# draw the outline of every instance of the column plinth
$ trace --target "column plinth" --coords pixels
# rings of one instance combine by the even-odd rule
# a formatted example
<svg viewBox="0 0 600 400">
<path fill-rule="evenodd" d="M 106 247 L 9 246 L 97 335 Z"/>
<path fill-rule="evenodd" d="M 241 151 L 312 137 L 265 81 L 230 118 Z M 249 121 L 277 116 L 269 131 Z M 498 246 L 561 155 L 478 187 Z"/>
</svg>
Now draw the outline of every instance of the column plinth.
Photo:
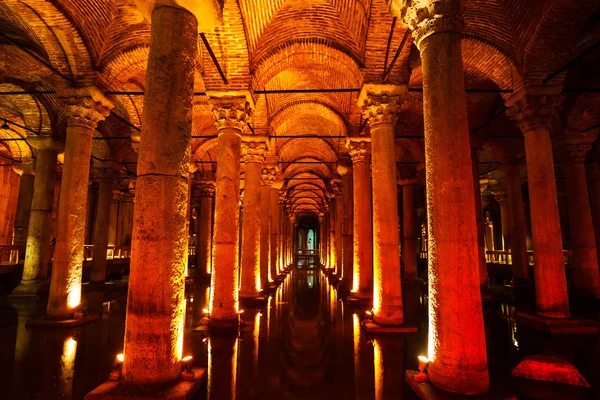
<svg viewBox="0 0 600 400">
<path fill-rule="evenodd" d="M 572 246 L 573 273 L 572 278 L 574 289 L 581 295 L 600 298 L 600 273 L 598 267 L 598 261 L 595 237 L 584 162 L 586 154 L 593 148 L 591 144 L 580 143 L 582 144 L 569 144 L 563 148 L 563 160 L 571 236 Z"/>
<path fill-rule="evenodd" d="M 350 141 L 349 146 L 353 164 L 353 192 L 354 198 L 353 211 L 354 215 L 353 222 L 353 278 L 352 289 L 353 295 L 359 298 L 372 298 L 373 282 L 373 240 L 371 210 L 371 183 L 370 160 L 370 141 Z"/>
<path fill-rule="evenodd" d="M 214 241 L 213 248 L 213 266 L 211 278 L 210 315 L 210 327 L 217 329 L 226 329 L 237 328 L 239 321 L 238 286 L 239 264 L 239 219 L 241 136 L 251 112 L 248 100 L 252 98 L 224 93 L 209 94 L 210 100 L 213 105 L 213 113 L 218 131 L 218 146 L 216 180 L 215 203 Z"/>
<path fill-rule="evenodd" d="M 539 88 L 532 87 L 516 93 L 507 100 L 508 115 L 516 121 L 524 135 L 530 204 L 532 233 L 534 256 L 534 273 L 537 313 L 543 317 L 558 318 L 566 318 L 570 317 L 563 253 L 563 249 L 560 224 L 550 129 L 554 112 L 561 102 L 553 87 Z"/>
<path fill-rule="evenodd" d="M 261 172 L 267 148 L 265 138 L 264 141 L 258 143 L 253 141 L 249 142 L 244 141 L 242 144 L 242 152 L 245 165 L 244 198 L 244 209 L 242 225 L 242 254 L 240 298 L 257 298 L 261 291 L 260 268 L 260 235 L 256 235 L 260 230 L 261 183 Z"/>
<path fill-rule="evenodd" d="M 82 269 L 88 194 L 88 186 L 93 133 L 98 123 L 106 117 L 113 106 L 96 88 L 69 89 L 63 93 L 59 93 L 59 97 L 65 106 L 64 114 L 68 120 L 57 222 L 57 232 L 47 313 L 47 319 L 61 320 L 70 319 L 81 300 Z"/>
<path fill-rule="evenodd" d="M 404 321 L 400 275 L 400 261 L 397 192 L 396 183 L 395 126 L 402 96 L 407 92 L 407 88 L 403 86 L 381 85 L 368 85 L 364 85 L 357 103 L 363 110 L 363 114 L 370 126 L 372 155 L 373 253 L 373 322 L 382 325 L 401 325 Z"/>
<path fill-rule="evenodd" d="M 50 243 L 51 218 L 54 199 L 54 190 L 56 181 L 57 159 L 58 153 L 63 150 L 65 144 L 49 137 L 33 137 L 28 139 L 29 144 L 37 150 L 36 171 L 29 223 L 22 281 L 20 285 L 13 291 L 11 295 L 36 295 L 41 287 L 48 283 L 48 267 Z"/>
<path fill-rule="evenodd" d="M 412 29 L 416 44 L 420 51 L 423 73 L 423 96 L 428 230 L 429 308 L 429 378 L 434 385 L 444 390 L 466 394 L 482 393 L 488 390 L 489 382 L 480 288 L 475 205 L 475 193 L 469 132 L 468 128 L 461 45 L 462 11 L 463 1 L 421 1 L 404 11 L 403 20 Z"/>
<path fill-rule="evenodd" d="M 142 120 L 143 124 L 138 160 L 131 253 L 131 267 L 128 292 L 122 381 L 124 385 L 147 390 L 176 382 L 180 377 L 185 313 L 185 271 L 188 249 L 187 215 L 189 166 L 191 137 L 191 120 L 194 80 L 194 66 L 197 48 L 196 20 L 192 14 L 182 9 L 159 6 L 152 14 L 151 35 Z"/>
</svg>

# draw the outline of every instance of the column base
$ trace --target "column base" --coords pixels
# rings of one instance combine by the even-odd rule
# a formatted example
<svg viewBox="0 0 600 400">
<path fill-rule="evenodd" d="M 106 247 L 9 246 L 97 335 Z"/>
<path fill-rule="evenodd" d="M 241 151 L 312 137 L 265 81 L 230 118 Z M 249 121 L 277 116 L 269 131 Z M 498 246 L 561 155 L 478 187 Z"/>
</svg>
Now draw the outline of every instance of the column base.
<svg viewBox="0 0 600 400">
<path fill-rule="evenodd" d="M 155 400 L 190 400 L 206 381 L 206 369 L 202 368 L 193 368 L 194 378 L 191 380 L 180 380 L 173 385 L 166 388 L 153 391 L 139 391 L 125 386 L 119 381 L 107 381 L 96 388 L 85 396 L 85 400 Z"/>
<path fill-rule="evenodd" d="M 571 318 L 559 319 L 543 317 L 536 314 L 521 312 L 517 312 L 516 317 L 517 324 L 552 334 L 594 334 L 598 333 L 598 325 L 594 320 L 574 319 Z"/>
<path fill-rule="evenodd" d="M 372 333 L 414 333 L 418 330 L 416 326 L 402 325 L 384 325 L 378 324 L 370 320 L 364 320 L 362 325 L 367 332 Z"/>
<path fill-rule="evenodd" d="M 86 316 L 82 316 L 81 318 L 75 318 L 63 320 L 53 320 L 45 318 L 27 320 L 26 324 L 26 328 L 69 328 L 79 326 L 91 322 L 100 318 L 100 315 L 90 315 Z"/>
<path fill-rule="evenodd" d="M 260 308 L 266 305 L 268 300 L 268 297 L 260 296 L 261 295 L 249 297 L 243 296 L 240 295 L 239 301 L 241 306 L 244 308 Z"/>
<path fill-rule="evenodd" d="M 27 281 L 23 282 L 12 291 L 10 298 L 21 297 L 28 297 L 43 296 L 47 297 L 49 293 L 50 285 L 49 280 L 37 281 Z"/>
<path fill-rule="evenodd" d="M 424 280 L 418 277 L 402 277 L 401 281 L 403 286 L 404 285 L 421 288 L 421 287 L 425 287 L 427 284 Z"/>
<path fill-rule="evenodd" d="M 208 321 L 208 330 L 212 332 L 227 332 L 238 331 L 240 326 L 240 321 L 239 317 L 232 319 L 225 319 L 223 320 L 211 318 Z"/>
<path fill-rule="evenodd" d="M 373 300 L 372 293 L 351 292 L 351 295 L 347 296 L 346 300 L 349 306 L 355 308 L 363 308 L 365 307 L 372 308 Z"/>
<path fill-rule="evenodd" d="M 421 381 L 419 371 L 411 370 L 407 370 L 405 374 L 405 380 L 418 397 L 424 400 L 458 400 L 462 399 L 477 400 L 517 400 L 517 396 L 509 391 L 505 389 L 496 388 L 492 386 L 488 392 L 480 394 L 470 395 L 466 395 L 455 393 L 445 391 L 434 386 L 429 380 Z"/>
</svg>

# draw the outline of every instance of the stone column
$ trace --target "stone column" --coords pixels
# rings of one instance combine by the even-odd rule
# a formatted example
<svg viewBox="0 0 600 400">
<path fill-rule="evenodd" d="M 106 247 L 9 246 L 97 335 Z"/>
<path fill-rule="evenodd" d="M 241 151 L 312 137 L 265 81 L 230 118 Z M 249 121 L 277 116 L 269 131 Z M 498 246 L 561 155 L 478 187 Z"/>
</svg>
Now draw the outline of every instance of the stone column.
<svg viewBox="0 0 600 400">
<path fill-rule="evenodd" d="M 420 51 L 423 74 L 423 92 L 426 174 L 426 187 L 429 242 L 428 246 L 429 280 L 429 378 L 434 385 L 444 390 L 466 394 L 482 393 L 488 390 L 489 382 L 479 276 L 475 199 L 475 190 L 466 106 L 461 46 L 462 15 L 464 2 L 456 0 L 441 2 L 426 0 L 405 9 L 403 19 L 412 30 L 415 44 Z"/>
<path fill-rule="evenodd" d="M 197 184 L 199 200 L 199 212 L 196 219 L 196 267 L 200 276 L 207 276 L 211 274 L 212 256 L 212 242 L 213 220 L 213 201 L 215 189 L 214 182 L 206 181 L 202 181 Z"/>
<path fill-rule="evenodd" d="M 511 245 L 511 231 L 512 233 L 511 219 L 509 206 L 508 195 L 506 190 L 497 190 L 492 193 L 500 206 L 501 227 L 503 239 L 503 250 L 507 251 L 511 250 L 510 243 Z"/>
<path fill-rule="evenodd" d="M 353 173 L 350 160 L 348 155 L 344 155 L 342 159 L 343 165 L 338 165 L 338 172 L 342 177 L 342 202 L 343 206 L 342 215 L 343 219 L 342 228 L 342 239 L 343 257 L 342 266 L 343 270 L 341 288 L 345 291 L 351 291 L 353 282 L 353 195 Z"/>
<path fill-rule="evenodd" d="M 563 148 L 563 160 L 567 197 L 569 221 L 573 254 L 573 273 L 572 280 L 575 290 L 582 295 L 600 298 L 600 273 L 598 267 L 598 261 L 595 237 L 584 162 L 586 154 L 591 150 L 592 145 L 584 143 L 568 144 Z"/>
<path fill-rule="evenodd" d="M 71 319 L 81 300 L 82 271 L 87 205 L 88 186 L 93 133 L 99 121 L 107 116 L 113 104 L 96 89 L 89 87 L 74 89 L 58 94 L 65 105 L 64 114 L 68 120 L 63 168 L 57 222 L 57 234 L 52 271 L 50 291 L 47 310 L 47 318 L 57 320 Z"/>
<path fill-rule="evenodd" d="M 329 262 L 328 267 L 334 274 L 337 267 L 337 253 L 336 216 L 336 211 L 337 203 L 335 194 L 335 190 L 332 186 L 332 192 L 327 194 L 329 197 L 329 201 L 330 209 L 328 215 L 327 228 L 328 226 L 328 238 L 329 236 L 328 248 Z"/>
<path fill-rule="evenodd" d="M 116 240 L 117 226 L 119 210 L 119 199 L 122 194 L 119 189 L 114 189 L 112 192 L 111 205 L 110 210 L 108 232 L 108 246 L 116 246 Z"/>
<path fill-rule="evenodd" d="M 547 86 L 529 87 L 514 94 L 506 101 L 508 115 L 517 121 L 518 126 L 524 134 L 530 205 L 534 258 L 534 269 L 537 312 L 541 317 L 566 318 L 570 317 L 561 233 L 551 137 L 550 132 L 555 109 L 560 105 L 560 88 Z"/>
<path fill-rule="evenodd" d="M 600 161 L 595 160 L 590 166 L 589 174 L 590 182 L 590 192 L 592 213 L 594 226 L 595 230 L 596 246 L 597 252 L 600 247 Z"/>
<path fill-rule="evenodd" d="M 271 275 L 273 279 L 279 275 L 278 264 L 277 262 L 278 258 L 278 250 L 280 238 L 280 222 L 279 199 L 279 189 L 283 186 L 283 181 L 274 181 L 271 187 L 269 196 L 271 216 L 270 235 L 270 267 Z"/>
<path fill-rule="evenodd" d="M 275 277 L 271 275 L 270 264 L 270 244 L 271 236 L 270 232 L 271 224 L 271 208 L 270 195 L 271 187 L 275 179 L 275 169 L 270 167 L 264 167 L 262 170 L 260 215 L 260 263 L 261 279 L 262 289 L 266 288 Z"/>
<path fill-rule="evenodd" d="M 29 223 L 22 281 L 20 285 L 13 291 L 11 295 L 37 295 L 41 285 L 47 284 L 48 274 L 48 264 L 50 245 L 50 237 L 52 210 L 54 199 L 54 190 L 56 181 L 57 157 L 64 147 L 64 143 L 58 141 L 49 136 L 28 138 L 28 143 L 37 150 L 36 171 Z"/>
<path fill-rule="evenodd" d="M 280 227 L 281 231 L 278 260 L 279 269 L 282 271 L 287 267 L 287 262 L 286 258 L 288 235 L 289 234 L 288 229 L 289 221 L 286 220 L 286 215 L 284 210 L 286 201 L 286 196 L 285 192 L 279 191 L 279 203 Z"/>
<path fill-rule="evenodd" d="M 325 266 L 325 261 L 324 257 L 325 253 L 324 246 L 324 240 L 325 236 L 324 233 L 325 213 L 321 211 L 320 211 L 318 216 L 319 224 L 319 245 L 320 259 L 320 263 Z"/>
<path fill-rule="evenodd" d="M 188 258 L 187 205 L 191 137 L 194 78 L 194 69 L 197 52 L 197 20 L 188 10 L 172 7 L 158 7 L 152 12 L 150 47 L 146 78 L 142 129 L 138 160 L 135 193 L 134 221 L 131 249 L 131 269 L 129 281 L 124 348 L 123 382 L 126 386 L 140 388 L 160 387 L 174 382 L 180 377 L 185 313 L 185 269 Z"/>
<path fill-rule="evenodd" d="M 471 155 L 473 179 L 474 191 L 477 238 L 477 245 L 478 251 L 477 256 L 479 272 L 479 283 L 482 288 L 487 288 L 488 278 L 486 256 L 484 226 L 483 217 L 482 194 L 483 190 L 480 183 L 479 170 L 478 153 L 477 148 L 471 147 Z"/>
<path fill-rule="evenodd" d="M 353 226 L 354 235 L 353 240 L 353 283 L 352 287 L 353 295 L 359 298 L 369 298 L 372 296 L 373 284 L 373 240 L 371 210 L 371 183 L 370 160 L 370 141 L 354 141 L 349 141 L 350 154 L 353 164 L 353 192 L 354 196 L 353 213 L 354 215 Z"/>
<path fill-rule="evenodd" d="M 359 94 L 358 104 L 363 110 L 364 119 L 368 119 L 371 134 L 372 156 L 373 228 L 373 322 L 384 325 L 401 325 L 404 321 L 400 275 L 400 258 L 398 222 L 398 210 L 396 180 L 395 136 L 395 124 L 402 97 L 407 91 L 406 87 L 387 85 L 375 85 L 365 84 Z"/>
<path fill-rule="evenodd" d="M 417 180 L 404 180 L 399 182 L 402 186 L 403 208 L 403 228 L 404 244 L 403 248 L 404 254 L 404 277 L 410 279 L 417 279 L 417 261 L 418 253 L 417 249 L 418 237 L 418 232 L 416 220 L 416 213 L 414 197 L 414 190 L 419 181 Z"/>
<path fill-rule="evenodd" d="M 334 273 L 339 280 L 343 274 L 343 231 L 343 219 L 344 203 L 342 187 L 342 179 L 334 179 L 333 188 L 335 196 L 335 214 L 334 218 L 335 222 L 335 268 Z"/>
<path fill-rule="evenodd" d="M 239 320 L 238 313 L 239 229 L 240 177 L 241 135 L 250 115 L 250 106 L 251 96 L 241 96 L 225 92 L 209 94 L 218 131 L 218 146 L 216 180 L 213 258 L 213 268 L 211 276 L 210 322 L 212 328 L 222 329 L 237 328 Z"/>
<path fill-rule="evenodd" d="M 525 212 L 522 194 L 520 174 L 520 169 L 514 164 L 507 164 L 501 168 L 506 176 L 506 183 L 508 200 L 509 204 L 508 209 L 511 221 L 510 224 L 511 230 L 509 246 L 511 254 L 513 278 L 511 284 L 515 287 L 529 279 L 529 260 L 527 251 L 526 234 L 526 225 Z"/>
<path fill-rule="evenodd" d="M 93 245 L 94 244 L 92 265 L 90 279 L 90 283 L 104 283 L 106 279 L 107 255 L 108 238 L 110 221 L 111 206 L 113 193 L 115 173 L 118 168 L 117 164 L 113 162 L 101 162 L 94 165 L 100 179 L 99 184 L 98 202 L 94 226 Z"/>
<path fill-rule="evenodd" d="M 17 164 L 13 165 L 13 170 L 20 175 L 20 181 L 16 212 L 14 223 L 13 244 L 16 245 L 25 246 L 27 242 L 27 238 L 30 215 L 34 192 L 35 170 L 35 165 L 33 160 L 26 160 L 21 164 Z"/>
<path fill-rule="evenodd" d="M 261 291 L 260 268 L 260 236 L 256 233 L 260 231 L 261 183 L 261 176 L 262 164 L 265 160 L 266 148 L 266 137 L 257 142 L 252 135 L 244 138 L 242 145 L 242 157 L 245 164 L 244 199 L 244 209 L 242 225 L 242 256 L 240 298 L 257 298 Z"/>
</svg>

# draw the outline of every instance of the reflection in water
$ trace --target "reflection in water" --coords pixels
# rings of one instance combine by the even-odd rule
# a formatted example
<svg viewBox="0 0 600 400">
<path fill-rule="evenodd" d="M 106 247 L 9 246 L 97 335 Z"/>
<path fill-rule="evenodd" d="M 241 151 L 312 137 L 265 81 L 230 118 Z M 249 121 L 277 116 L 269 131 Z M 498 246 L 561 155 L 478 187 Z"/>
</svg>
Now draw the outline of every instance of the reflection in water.
<svg viewBox="0 0 600 400">
<path fill-rule="evenodd" d="M 238 344 L 238 339 L 234 336 L 219 336 L 215 335 L 209 339 L 208 346 L 208 369 L 207 396 L 209 400 L 236 400 L 236 395 L 237 362 Z"/>
<path fill-rule="evenodd" d="M 61 397 L 65 398 L 71 398 L 73 386 L 73 379 L 75 362 L 75 358 L 77 350 L 77 340 L 70 336 L 64 340 L 63 349 L 61 360 L 60 390 Z"/>
</svg>

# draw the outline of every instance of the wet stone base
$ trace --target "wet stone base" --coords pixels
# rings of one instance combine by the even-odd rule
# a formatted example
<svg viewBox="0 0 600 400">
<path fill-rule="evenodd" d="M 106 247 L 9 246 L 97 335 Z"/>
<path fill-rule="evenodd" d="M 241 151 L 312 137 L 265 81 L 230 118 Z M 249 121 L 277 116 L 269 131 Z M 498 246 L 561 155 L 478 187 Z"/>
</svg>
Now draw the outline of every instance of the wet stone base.
<svg viewBox="0 0 600 400">
<path fill-rule="evenodd" d="M 417 332 L 417 326 L 401 325 L 381 325 L 373 322 L 369 320 L 370 321 L 364 321 L 362 325 L 368 333 L 413 333 Z"/>
<path fill-rule="evenodd" d="M 516 317 L 517 323 L 530 328 L 553 334 L 596 334 L 598 331 L 598 325 L 595 321 L 578 319 L 561 319 L 547 318 L 534 314 L 519 312 L 517 312 Z"/>
<path fill-rule="evenodd" d="M 81 318 L 62 320 L 52 320 L 43 318 L 41 319 L 31 319 L 26 322 L 26 328 L 69 328 L 79 326 L 91 322 L 100 318 L 100 315 L 90 315 L 88 316 L 84 316 Z"/>
<path fill-rule="evenodd" d="M 192 368 L 195 375 L 195 380 L 185 381 L 181 380 L 174 385 L 160 390 L 145 392 L 133 391 L 129 388 L 124 387 L 120 382 L 107 381 L 86 395 L 85 400 L 152 400 L 156 399 L 171 400 L 187 400 L 191 399 L 204 383 L 206 379 L 206 369 L 202 368 Z"/>
<path fill-rule="evenodd" d="M 412 370 L 407 370 L 405 374 L 405 380 L 420 399 L 425 400 L 463 400 L 467 399 L 472 400 L 518 400 L 517 396 L 506 389 L 497 389 L 492 386 L 488 392 L 475 395 L 466 395 L 449 392 L 439 389 L 429 382 L 418 382 L 414 380 L 413 376 L 419 372 Z"/>
</svg>

